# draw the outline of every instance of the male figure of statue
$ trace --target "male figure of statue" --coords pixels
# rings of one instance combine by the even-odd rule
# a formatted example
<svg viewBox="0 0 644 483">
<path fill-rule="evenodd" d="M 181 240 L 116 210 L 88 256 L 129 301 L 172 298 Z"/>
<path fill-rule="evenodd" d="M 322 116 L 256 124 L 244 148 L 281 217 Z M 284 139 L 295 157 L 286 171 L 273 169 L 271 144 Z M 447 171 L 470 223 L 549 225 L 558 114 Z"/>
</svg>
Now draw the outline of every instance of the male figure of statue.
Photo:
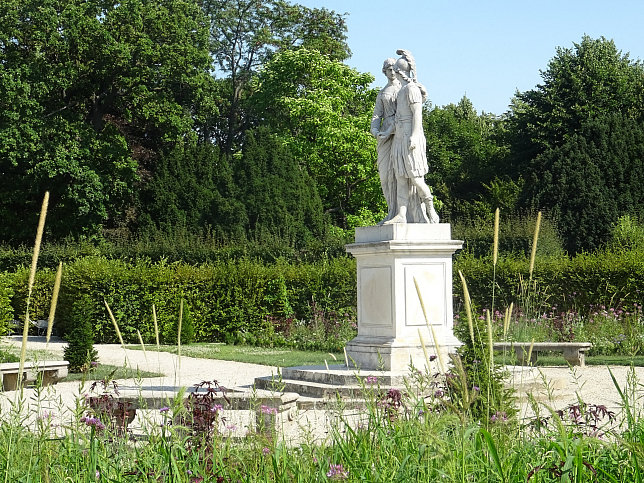
<svg viewBox="0 0 644 483">
<path fill-rule="evenodd" d="M 391 162 L 396 178 L 397 214 L 385 224 L 413 222 L 420 222 L 439 223 L 439 218 L 433 206 L 433 197 L 429 188 L 423 179 L 428 170 L 426 154 L 426 142 L 422 126 L 422 105 L 426 98 L 426 90 L 415 80 L 415 60 L 409 51 L 399 49 L 397 53 L 401 56 L 394 65 L 396 76 L 402 86 L 397 95 L 394 132 L 394 136 L 391 146 Z M 408 219 L 417 201 L 421 202 L 420 210 L 423 220 Z"/>
</svg>

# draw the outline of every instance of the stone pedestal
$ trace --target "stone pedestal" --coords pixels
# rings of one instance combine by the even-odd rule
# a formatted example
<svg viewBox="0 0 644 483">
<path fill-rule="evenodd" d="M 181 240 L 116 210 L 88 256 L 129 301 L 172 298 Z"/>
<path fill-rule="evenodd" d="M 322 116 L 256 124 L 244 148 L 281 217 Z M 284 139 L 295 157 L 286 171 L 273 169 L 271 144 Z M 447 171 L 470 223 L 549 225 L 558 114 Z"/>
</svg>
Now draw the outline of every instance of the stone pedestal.
<svg viewBox="0 0 644 483">
<path fill-rule="evenodd" d="M 429 355 L 436 355 L 440 349 L 444 362 L 448 362 L 447 354 L 454 351 L 460 344 L 453 334 L 452 265 L 452 254 L 462 247 L 462 241 L 451 240 L 450 224 L 393 224 L 384 226 L 362 227 L 356 228 L 356 242 L 345 247 L 357 260 L 358 335 L 346 345 L 347 355 L 359 369 L 368 370 L 405 371 L 411 362 L 422 371 L 427 364 L 421 343 L 421 335 Z M 426 322 L 414 281 L 418 283 L 428 317 Z M 428 323 L 432 326 L 438 341 L 434 341 Z"/>
</svg>

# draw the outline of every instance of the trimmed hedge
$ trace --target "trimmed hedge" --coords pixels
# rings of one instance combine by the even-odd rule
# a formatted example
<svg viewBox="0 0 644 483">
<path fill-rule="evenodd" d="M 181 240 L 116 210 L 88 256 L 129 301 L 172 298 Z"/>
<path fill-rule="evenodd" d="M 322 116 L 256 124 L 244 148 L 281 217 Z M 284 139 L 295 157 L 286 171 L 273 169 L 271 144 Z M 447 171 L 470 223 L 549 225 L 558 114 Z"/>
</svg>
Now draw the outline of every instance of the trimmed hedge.
<svg viewBox="0 0 644 483">
<path fill-rule="evenodd" d="M 81 323 L 74 319 L 74 303 L 80 296 L 89 296 L 93 305 L 91 312 L 98 316 L 92 321 L 96 343 L 118 343 L 115 330 L 105 308 L 104 301 L 108 303 L 117 321 L 124 340 L 130 343 L 138 342 L 136 330 L 140 331 L 145 342 L 150 343 L 155 340 L 152 305 L 155 304 L 160 335 L 172 333 L 177 321 L 181 297 L 189 306 L 194 325 L 195 341 L 223 341 L 226 335 L 261 328 L 269 316 L 293 315 L 297 318 L 308 319 L 311 315 L 311 302 L 321 308 L 340 312 L 355 305 L 355 261 L 345 257 L 314 264 L 287 265 L 277 264 L 268 266 L 261 263 L 245 260 L 214 265 L 206 264 L 197 266 L 175 263 L 137 261 L 133 263 L 99 257 L 86 257 L 64 266 L 56 317 L 55 332 L 64 334 Z M 45 318 L 48 313 L 55 272 L 49 268 L 38 272 L 33 292 L 30 312 L 33 318 Z M 26 269 L 21 269 L 13 275 L 14 298 L 13 305 L 17 313 L 24 313 L 28 273 Z"/>
<path fill-rule="evenodd" d="M 160 334 L 170 334 L 176 325 L 181 297 L 185 299 L 193 319 L 196 341 L 224 341 L 227 335 L 264 329 L 269 319 L 294 317 L 311 321 L 313 304 L 319 310 L 342 313 L 356 308 L 356 277 L 355 260 L 343 257 L 310 264 L 293 264 L 279 263 L 268 265 L 258 261 L 242 260 L 216 264 L 190 265 L 183 263 L 152 262 L 140 260 L 129 262 L 96 257 L 84 257 L 65 265 L 55 327 L 56 333 L 63 334 L 80 323 L 74 319 L 73 303 L 82 296 L 88 296 L 93 306 L 91 312 L 98 316 L 92 321 L 96 343 L 118 342 L 104 305 L 104 299 L 110 305 L 125 340 L 130 343 L 137 342 L 136 329 L 140 331 L 147 344 L 154 341 L 152 305 L 156 306 Z M 644 254 L 640 251 L 619 251 L 580 255 L 571 259 L 564 257 L 538 258 L 533 276 L 540 300 L 563 311 L 569 308 L 582 312 L 592 305 L 623 306 L 642 302 L 644 282 Z M 454 266 L 454 290 L 457 314 L 462 292 L 458 270 L 465 275 L 473 302 L 480 308 L 491 307 L 493 268 L 490 258 L 478 258 L 465 254 L 456 259 Z M 496 274 L 495 307 L 501 309 L 518 300 L 519 283 L 528 279 L 528 260 L 524 257 L 498 259 Z M 11 317 L 12 309 L 18 318 L 23 316 L 28 275 L 27 269 L 21 269 L 11 274 L 0 274 L 0 316 Z M 52 268 L 38 271 L 31 304 L 32 318 L 47 318 L 55 273 Z M 12 308 L 6 304 L 11 298 Z"/>
<path fill-rule="evenodd" d="M 585 310 L 593 306 L 604 305 L 608 307 L 631 306 L 635 303 L 642 303 L 644 296 L 644 251 L 605 251 L 592 254 L 581 254 L 573 258 L 559 257 L 537 258 L 530 289 L 534 292 L 536 287 L 537 297 L 550 306 L 555 306 L 560 310 Z M 465 276 L 473 303 L 479 307 L 492 307 L 492 283 L 495 272 L 490 258 L 485 259 L 463 256 L 455 262 L 454 293 L 460 298 L 462 287 L 456 271 L 461 270 Z M 516 305 L 519 298 L 521 281 L 526 287 L 529 276 L 529 259 L 522 258 L 499 258 L 496 270 L 495 307 L 504 308 L 512 302 Z"/>
</svg>

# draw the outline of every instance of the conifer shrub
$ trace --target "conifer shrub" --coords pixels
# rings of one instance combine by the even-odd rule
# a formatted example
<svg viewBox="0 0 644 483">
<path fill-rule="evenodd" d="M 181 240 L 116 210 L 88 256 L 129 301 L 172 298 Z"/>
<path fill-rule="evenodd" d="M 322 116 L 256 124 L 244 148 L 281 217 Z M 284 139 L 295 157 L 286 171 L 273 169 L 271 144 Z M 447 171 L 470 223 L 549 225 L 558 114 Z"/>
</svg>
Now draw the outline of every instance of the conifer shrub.
<svg viewBox="0 0 644 483">
<path fill-rule="evenodd" d="M 73 304 L 71 310 L 71 323 L 67 323 L 67 331 L 64 336 L 68 344 L 64 350 L 64 357 L 69 363 L 69 368 L 70 372 L 82 372 L 87 371 L 92 367 L 92 363 L 97 361 L 97 351 L 93 348 L 94 340 L 93 323 L 96 316 L 96 310 L 95 305 L 90 295 L 86 294 L 79 294 Z"/>
<path fill-rule="evenodd" d="M 0 273 L 0 336 L 7 334 L 10 330 L 10 323 L 13 318 L 13 308 L 11 304 L 11 300 L 13 296 L 13 291 L 9 275 Z"/>
<path fill-rule="evenodd" d="M 195 340 L 195 333 L 194 322 L 189 304 L 185 300 L 182 306 L 183 310 L 181 318 L 181 345 L 187 345 L 193 343 Z M 179 323 L 179 309 L 176 315 L 171 319 L 171 323 L 167 324 L 163 336 L 163 341 L 165 344 L 174 345 L 178 343 Z"/>
</svg>

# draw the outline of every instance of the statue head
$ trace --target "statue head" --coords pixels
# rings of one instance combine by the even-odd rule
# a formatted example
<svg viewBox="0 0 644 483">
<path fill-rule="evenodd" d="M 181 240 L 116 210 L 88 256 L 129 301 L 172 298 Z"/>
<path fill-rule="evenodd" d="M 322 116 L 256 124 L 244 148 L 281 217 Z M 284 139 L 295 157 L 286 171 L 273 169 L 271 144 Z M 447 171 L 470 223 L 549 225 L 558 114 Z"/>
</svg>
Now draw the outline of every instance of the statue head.
<svg viewBox="0 0 644 483">
<path fill-rule="evenodd" d="M 415 78 L 415 60 L 411 53 L 407 50 L 402 49 L 398 49 L 396 53 L 402 56 L 395 62 L 394 71 L 399 74 L 408 81 Z"/>
<path fill-rule="evenodd" d="M 395 59 L 391 58 L 387 58 L 383 63 L 382 71 L 385 76 L 391 81 L 395 80 L 396 78 L 394 68 L 396 61 Z"/>
</svg>

